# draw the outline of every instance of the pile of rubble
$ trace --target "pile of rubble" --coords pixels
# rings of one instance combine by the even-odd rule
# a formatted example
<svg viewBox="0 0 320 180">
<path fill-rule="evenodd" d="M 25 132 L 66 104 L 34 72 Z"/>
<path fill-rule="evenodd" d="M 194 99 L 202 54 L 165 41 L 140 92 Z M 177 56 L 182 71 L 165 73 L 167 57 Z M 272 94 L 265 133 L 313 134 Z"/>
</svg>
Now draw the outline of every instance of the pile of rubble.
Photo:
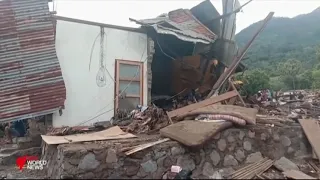
<svg viewBox="0 0 320 180">
<path fill-rule="evenodd" d="M 47 135 L 54 136 L 62 136 L 76 134 L 80 134 L 89 132 L 89 130 L 87 126 L 80 126 L 74 127 L 64 126 L 66 127 L 56 128 L 51 128 L 53 127 L 48 128 L 48 132 Z"/>
<path fill-rule="evenodd" d="M 266 102 L 257 104 L 249 104 L 258 109 L 260 114 L 267 114 L 271 116 L 280 116 L 283 118 L 286 116 L 292 120 L 312 118 L 318 119 L 320 107 L 320 92 L 314 91 L 296 90 L 298 91 L 294 91 L 279 93 L 276 98 L 271 101 Z"/>
<path fill-rule="evenodd" d="M 188 175 L 193 177 L 230 178 L 235 179 L 242 178 L 251 179 L 255 178 L 262 179 L 282 178 L 289 177 L 294 179 L 315 177 L 319 172 L 319 164 L 311 158 L 317 159 L 318 146 L 314 144 L 315 137 L 308 128 L 317 126 L 307 125 L 314 121 L 289 116 L 291 112 L 295 112 L 299 109 L 308 112 L 304 116 L 309 118 L 314 116 L 312 109 L 317 106 L 317 96 L 307 94 L 298 101 L 288 100 L 282 96 L 274 105 L 256 104 L 249 108 L 253 104 L 243 104 L 237 91 L 233 90 L 198 102 L 188 104 L 167 112 L 153 105 L 148 107 L 140 106 L 131 112 L 123 113 L 109 123 L 97 123 L 92 127 L 66 127 L 54 130 L 42 139 L 49 144 L 56 144 L 50 138 L 59 136 L 65 140 L 58 140 L 59 144 L 69 144 L 62 147 L 63 151 L 59 152 L 61 156 L 66 156 L 62 153 L 72 153 L 76 146 L 72 146 L 71 142 L 77 142 L 78 147 L 76 151 L 83 146 L 94 148 L 91 153 L 78 157 L 85 159 L 92 156 L 97 158 L 101 156 L 96 149 L 108 147 L 108 152 L 106 158 L 109 163 L 116 164 L 121 169 L 111 168 L 108 175 L 99 171 L 89 175 L 96 178 L 113 177 L 116 172 L 123 172 L 119 177 L 130 177 L 137 178 L 148 177 L 169 179 L 175 177 Z M 201 151 L 209 151 L 208 157 L 212 161 L 197 165 L 197 153 L 193 154 L 188 148 L 200 149 L 200 157 L 208 155 L 201 155 Z M 308 156 L 307 145 L 303 131 L 305 132 L 314 150 L 314 157 Z M 178 159 L 174 159 L 177 150 L 170 150 L 168 146 L 174 148 L 179 145 L 179 149 L 184 148 L 183 155 L 179 155 Z M 258 114 L 261 108 L 268 109 L 266 114 Z M 128 162 L 124 159 L 127 155 L 136 160 Z M 164 171 L 163 168 L 167 168 L 172 165 L 177 165 L 172 167 L 171 172 Z M 301 105 L 305 103 L 311 103 L 311 108 Z M 234 98 L 237 98 L 240 105 L 236 105 Z M 79 165 L 71 168 L 82 167 L 81 160 Z M 73 177 L 79 177 L 83 175 L 72 174 Z M 102 161 L 97 160 L 97 164 L 106 163 Z M 147 156 L 139 160 L 141 155 Z M 213 167 L 222 169 L 215 171 Z M 154 151 L 149 156 L 148 151 Z M 60 172 L 71 173 L 64 170 Z M 72 170 L 71 174 L 78 171 Z M 54 162 L 59 164 L 64 162 Z"/>
<path fill-rule="evenodd" d="M 162 128 L 170 124 L 169 119 L 166 114 L 165 111 L 153 105 L 154 106 L 146 107 L 143 109 L 134 110 L 132 113 L 133 120 L 132 121 L 128 126 L 124 127 L 123 128 L 128 132 L 140 134 L 143 133 L 150 133 L 158 131 Z"/>
</svg>

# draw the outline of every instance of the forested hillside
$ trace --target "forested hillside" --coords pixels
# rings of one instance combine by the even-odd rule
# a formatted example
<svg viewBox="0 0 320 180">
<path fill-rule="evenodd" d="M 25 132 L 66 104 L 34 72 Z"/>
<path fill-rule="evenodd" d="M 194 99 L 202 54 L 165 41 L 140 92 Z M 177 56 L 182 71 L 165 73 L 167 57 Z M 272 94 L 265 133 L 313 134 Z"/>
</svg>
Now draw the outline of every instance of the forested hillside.
<svg viewBox="0 0 320 180">
<path fill-rule="evenodd" d="M 249 58 L 244 63 L 250 67 L 254 67 L 265 68 L 269 66 L 273 67 L 280 62 L 293 58 L 303 62 L 303 65 L 310 68 L 315 62 L 315 46 L 320 44 L 320 7 L 311 13 L 297 16 L 293 18 L 285 18 L 275 17 L 269 22 L 264 30 L 255 41 L 248 53 Z M 240 47 L 245 45 L 259 26 L 261 22 L 257 22 L 246 28 L 237 34 L 236 39 Z"/>
<path fill-rule="evenodd" d="M 316 66 L 319 62 L 317 51 L 319 51 L 320 39 L 320 7 L 307 14 L 299 15 L 293 18 L 274 17 L 267 25 L 263 32 L 258 37 L 253 44 L 247 54 L 248 58 L 244 62 L 251 71 L 247 72 L 249 73 L 256 69 L 265 70 L 265 72 L 270 78 L 270 83 L 275 89 L 310 88 L 312 87 L 312 82 L 305 84 L 305 82 L 299 82 L 308 77 L 312 78 L 312 73 L 315 75 L 313 71 L 318 69 Z M 241 49 L 246 44 L 257 30 L 262 21 L 255 23 L 244 29 L 236 35 L 236 40 Z M 292 68 L 292 65 L 297 66 L 296 71 L 289 70 L 285 68 Z M 294 75 L 293 79 L 288 76 Z M 312 81 L 315 79 L 310 79 L 308 80 Z"/>
</svg>

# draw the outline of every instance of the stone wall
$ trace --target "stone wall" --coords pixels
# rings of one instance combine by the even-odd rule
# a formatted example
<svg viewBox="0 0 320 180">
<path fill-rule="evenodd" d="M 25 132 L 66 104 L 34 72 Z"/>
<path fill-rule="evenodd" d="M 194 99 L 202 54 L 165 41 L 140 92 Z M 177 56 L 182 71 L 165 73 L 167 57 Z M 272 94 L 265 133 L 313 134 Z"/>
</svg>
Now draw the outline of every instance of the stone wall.
<svg viewBox="0 0 320 180">
<path fill-rule="evenodd" d="M 47 146 L 46 148 L 44 159 L 49 160 L 48 168 L 48 176 L 52 178 L 145 178 L 162 178 L 172 165 L 179 165 L 184 169 L 189 169 L 193 171 L 193 178 L 207 178 L 218 172 L 225 177 L 240 165 L 246 163 L 255 162 L 265 156 L 274 159 L 278 159 L 283 156 L 291 159 L 298 158 L 308 153 L 307 141 L 302 131 L 301 127 L 289 127 L 287 128 L 254 126 L 254 128 L 241 129 L 233 128 L 223 131 L 215 137 L 206 145 L 201 149 L 192 149 L 184 147 L 175 142 L 169 142 L 160 144 L 127 157 L 121 153 L 117 153 L 120 148 L 121 144 L 111 144 L 103 145 L 100 143 L 70 144 L 55 146 Z"/>
</svg>

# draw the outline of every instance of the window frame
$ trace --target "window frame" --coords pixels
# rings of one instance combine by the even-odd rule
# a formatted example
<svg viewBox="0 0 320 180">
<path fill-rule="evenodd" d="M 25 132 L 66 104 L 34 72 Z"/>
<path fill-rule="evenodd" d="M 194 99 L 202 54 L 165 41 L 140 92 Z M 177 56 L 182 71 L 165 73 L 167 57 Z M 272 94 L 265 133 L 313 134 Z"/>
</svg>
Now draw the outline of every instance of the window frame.
<svg viewBox="0 0 320 180">
<path fill-rule="evenodd" d="M 114 94 L 115 104 L 114 103 L 115 109 L 114 107 L 115 113 L 119 106 L 119 98 L 120 82 L 123 81 L 128 81 L 139 82 L 140 86 L 140 94 L 138 95 L 126 94 L 126 97 L 131 98 L 140 98 L 140 103 L 142 106 L 143 102 L 143 95 L 144 93 L 143 88 L 143 84 L 144 80 L 143 75 L 144 71 L 143 62 L 138 61 L 126 60 L 120 59 L 116 59 L 115 72 L 115 90 Z M 120 78 L 119 71 L 120 73 L 120 66 L 121 64 L 134 66 L 138 66 L 140 70 L 140 77 L 132 78 Z"/>
</svg>

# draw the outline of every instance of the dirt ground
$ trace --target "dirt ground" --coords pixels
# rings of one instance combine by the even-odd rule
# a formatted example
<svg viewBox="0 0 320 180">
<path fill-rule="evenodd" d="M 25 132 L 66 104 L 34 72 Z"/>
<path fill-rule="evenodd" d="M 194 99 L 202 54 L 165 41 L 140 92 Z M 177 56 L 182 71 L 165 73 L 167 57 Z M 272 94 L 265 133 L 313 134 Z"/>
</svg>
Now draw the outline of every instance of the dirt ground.
<svg viewBox="0 0 320 180">
<path fill-rule="evenodd" d="M 24 169 L 21 171 L 14 165 L 10 166 L 0 166 L 0 179 L 46 179 L 46 171 L 44 170 L 30 170 Z"/>
</svg>

